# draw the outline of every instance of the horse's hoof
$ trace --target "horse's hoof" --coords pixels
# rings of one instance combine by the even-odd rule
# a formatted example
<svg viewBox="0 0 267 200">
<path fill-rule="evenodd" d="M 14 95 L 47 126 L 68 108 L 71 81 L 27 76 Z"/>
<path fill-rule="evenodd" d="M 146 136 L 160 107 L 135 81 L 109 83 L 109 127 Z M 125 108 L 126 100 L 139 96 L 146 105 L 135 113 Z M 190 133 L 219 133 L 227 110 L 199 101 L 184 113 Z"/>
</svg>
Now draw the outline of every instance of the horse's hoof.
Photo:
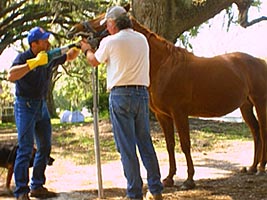
<svg viewBox="0 0 267 200">
<path fill-rule="evenodd" d="M 251 175 L 255 175 L 253 174 L 257 173 L 257 169 L 253 167 L 250 167 L 247 172 L 247 174 Z"/>
<path fill-rule="evenodd" d="M 174 180 L 170 178 L 165 178 L 163 181 L 163 186 L 166 187 L 173 187 L 174 185 Z"/>
<path fill-rule="evenodd" d="M 243 173 L 247 173 L 248 172 L 246 167 L 244 167 L 240 169 L 240 172 Z"/>
<path fill-rule="evenodd" d="M 187 180 L 181 185 L 180 189 L 183 190 L 189 190 L 195 188 L 196 185 L 194 181 L 192 180 Z"/>
<path fill-rule="evenodd" d="M 256 174 L 258 176 L 265 176 L 266 174 L 266 172 L 264 171 L 259 170 Z"/>
</svg>

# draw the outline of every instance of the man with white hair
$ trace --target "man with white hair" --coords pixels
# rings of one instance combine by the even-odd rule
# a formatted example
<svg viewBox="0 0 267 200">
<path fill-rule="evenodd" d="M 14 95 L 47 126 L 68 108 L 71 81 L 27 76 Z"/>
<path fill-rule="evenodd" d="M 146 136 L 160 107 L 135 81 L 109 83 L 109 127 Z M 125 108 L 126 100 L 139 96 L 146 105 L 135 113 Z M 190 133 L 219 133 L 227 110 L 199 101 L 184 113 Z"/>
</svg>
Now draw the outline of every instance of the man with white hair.
<svg viewBox="0 0 267 200">
<path fill-rule="evenodd" d="M 149 112 L 148 103 L 149 97 L 147 89 L 150 83 L 149 76 L 149 45 L 144 35 L 133 30 L 131 21 L 124 8 L 119 6 L 115 6 L 108 9 L 105 17 L 100 24 L 106 23 L 107 29 L 111 35 L 106 37 L 100 42 L 100 46 L 95 52 L 86 41 L 81 41 L 81 47 L 88 61 L 91 65 L 96 66 L 102 63 L 107 63 L 107 88 L 110 92 L 109 101 L 109 107 L 115 142 L 117 149 L 120 154 L 124 172 L 127 182 L 127 199 L 131 199 L 140 200 L 144 198 L 142 193 L 143 183 L 140 173 L 140 167 L 139 160 L 136 153 L 136 146 L 138 148 L 142 161 L 147 171 L 147 180 L 149 192 L 147 194 L 147 199 L 162 200 L 162 191 L 163 187 L 160 179 L 161 177 L 157 157 L 151 140 L 149 122 Z"/>
</svg>

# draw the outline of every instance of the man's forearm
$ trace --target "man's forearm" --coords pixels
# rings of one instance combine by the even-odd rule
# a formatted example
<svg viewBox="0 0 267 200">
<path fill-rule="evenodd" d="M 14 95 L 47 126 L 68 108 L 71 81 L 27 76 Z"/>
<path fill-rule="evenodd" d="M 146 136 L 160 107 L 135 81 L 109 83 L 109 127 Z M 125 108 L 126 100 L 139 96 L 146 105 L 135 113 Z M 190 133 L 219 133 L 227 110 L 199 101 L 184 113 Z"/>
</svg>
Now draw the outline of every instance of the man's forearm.
<svg viewBox="0 0 267 200">
<path fill-rule="evenodd" d="M 7 76 L 7 80 L 11 81 L 12 82 L 13 82 L 20 79 L 27 74 L 30 70 L 28 64 L 26 63 L 27 64 L 18 65 L 13 67 L 9 69 Z"/>
<path fill-rule="evenodd" d="M 93 50 L 89 49 L 88 48 L 85 52 L 85 55 L 87 59 L 88 63 L 95 67 L 99 65 L 100 64 L 95 57 L 94 52 Z"/>
</svg>

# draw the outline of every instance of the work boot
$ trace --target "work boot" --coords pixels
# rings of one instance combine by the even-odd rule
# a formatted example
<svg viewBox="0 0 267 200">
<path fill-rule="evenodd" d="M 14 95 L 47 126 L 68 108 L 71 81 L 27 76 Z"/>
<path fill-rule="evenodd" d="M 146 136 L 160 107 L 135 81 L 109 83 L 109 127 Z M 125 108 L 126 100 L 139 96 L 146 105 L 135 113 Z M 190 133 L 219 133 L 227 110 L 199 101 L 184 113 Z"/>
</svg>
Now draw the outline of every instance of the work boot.
<svg viewBox="0 0 267 200">
<path fill-rule="evenodd" d="M 126 197 L 123 198 L 123 200 L 143 200 L 143 198 L 131 198 L 126 196 Z"/>
<path fill-rule="evenodd" d="M 28 197 L 28 193 L 20 195 L 15 199 L 20 200 L 30 200 L 29 195 Z"/>
<path fill-rule="evenodd" d="M 48 191 L 48 189 L 42 186 L 38 188 L 30 191 L 30 195 L 31 197 L 42 198 L 50 198 L 59 196 L 57 194 L 57 193 L 50 191 Z"/>
<path fill-rule="evenodd" d="M 152 194 L 149 192 L 147 192 L 146 195 L 146 200 L 163 200 L 162 194 L 161 193 L 159 194 Z"/>
</svg>

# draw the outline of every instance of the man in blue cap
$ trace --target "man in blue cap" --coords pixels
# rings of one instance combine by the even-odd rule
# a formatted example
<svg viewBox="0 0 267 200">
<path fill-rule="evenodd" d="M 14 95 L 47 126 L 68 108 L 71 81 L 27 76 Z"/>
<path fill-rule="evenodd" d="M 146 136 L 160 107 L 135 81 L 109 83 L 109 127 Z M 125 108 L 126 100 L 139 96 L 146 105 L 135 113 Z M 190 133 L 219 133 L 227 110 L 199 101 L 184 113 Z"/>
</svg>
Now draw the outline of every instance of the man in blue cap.
<svg viewBox="0 0 267 200">
<path fill-rule="evenodd" d="M 45 183 L 45 171 L 50 153 L 51 149 L 51 139 L 52 131 L 50 117 L 47 106 L 46 99 L 52 68 L 66 62 L 74 59 L 78 56 L 79 52 L 76 48 L 72 48 L 66 53 L 50 61 L 47 52 L 50 48 L 49 38 L 50 34 L 40 27 L 35 27 L 30 30 L 27 37 L 30 48 L 24 52 L 17 55 L 8 73 L 8 80 L 15 82 L 16 88 L 15 94 L 16 98 L 15 103 L 15 117 L 18 135 L 18 147 L 14 170 L 14 174 L 16 187 L 14 191 L 15 197 L 19 200 L 29 200 L 30 198 L 28 194 L 33 197 L 42 198 L 54 197 L 57 193 L 49 191 L 43 186 Z M 34 161 L 31 181 L 29 186 L 29 165 L 34 143 L 36 143 L 37 150 Z"/>
</svg>

